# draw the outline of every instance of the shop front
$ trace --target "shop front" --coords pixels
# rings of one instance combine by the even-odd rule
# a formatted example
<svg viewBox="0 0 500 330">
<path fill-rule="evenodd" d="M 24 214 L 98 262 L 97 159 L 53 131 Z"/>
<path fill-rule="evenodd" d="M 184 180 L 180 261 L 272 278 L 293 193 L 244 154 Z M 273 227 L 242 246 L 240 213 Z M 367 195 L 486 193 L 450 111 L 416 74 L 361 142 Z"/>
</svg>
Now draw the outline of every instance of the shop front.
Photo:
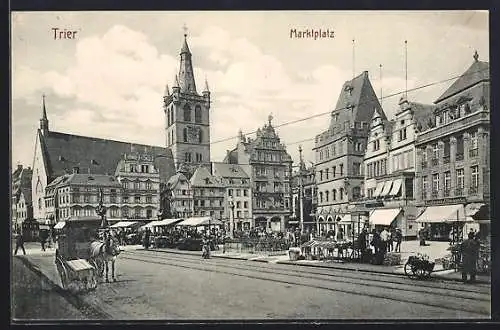
<svg viewBox="0 0 500 330">
<path fill-rule="evenodd" d="M 464 205 L 460 204 L 455 204 L 451 205 L 431 206 L 426 208 L 424 212 L 415 221 L 420 224 L 420 229 L 421 235 L 425 235 L 427 240 L 444 241 L 463 239 L 465 231 L 470 224 L 474 222 L 473 218 L 466 217 Z"/>
</svg>

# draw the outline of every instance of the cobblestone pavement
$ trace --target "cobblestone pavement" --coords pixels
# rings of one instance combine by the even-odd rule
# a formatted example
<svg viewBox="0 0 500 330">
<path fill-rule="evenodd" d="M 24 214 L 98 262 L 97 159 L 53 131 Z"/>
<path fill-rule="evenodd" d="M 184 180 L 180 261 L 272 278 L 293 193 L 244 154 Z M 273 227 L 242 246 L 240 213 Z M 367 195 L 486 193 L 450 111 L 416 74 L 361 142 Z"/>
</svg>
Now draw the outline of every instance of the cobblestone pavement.
<svg viewBox="0 0 500 330">
<path fill-rule="evenodd" d="M 413 318 L 423 319 L 438 318 L 488 318 L 490 312 L 489 287 L 482 285 L 465 287 L 460 283 L 428 282 L 415 282 L 400 276 L 379 274 L 368 274 L 336 269 L 319 269 L 286 265 L 217 258 L 204 260 L 195 254 L 179 254 L 150 251 L 127 251 L 120 255 L 117 262 L 117 283 L 101 283 L 95 291 L 81 295 L 80 299 L 98 308 L 114 319 L 172 319 L 177 320 L 230 319 L 356 319 L 363 314 L 363 318 L 384 319 Z M 53 257 L 45 255 L 27 256 L 32 263 L 36 264 L 45 271 L 53 266 Z"/>
</svg>

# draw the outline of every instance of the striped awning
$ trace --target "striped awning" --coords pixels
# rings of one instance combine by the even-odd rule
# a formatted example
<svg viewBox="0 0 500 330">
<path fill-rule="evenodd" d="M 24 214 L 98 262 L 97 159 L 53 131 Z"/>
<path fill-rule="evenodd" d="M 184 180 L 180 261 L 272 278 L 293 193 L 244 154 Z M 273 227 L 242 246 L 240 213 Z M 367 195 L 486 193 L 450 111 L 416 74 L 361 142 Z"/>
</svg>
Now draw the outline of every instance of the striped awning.
<svg viewBox="0 0 500 330">
<path fill-rule="evenodd" d="M 382 191 L 382 190 L 384 186 L 384 182 L 379 182 L 379 184 L 378 182 L 375 190 L 373 194 L 373 197 L 378 197 Z"/>
<path fill-rule="evenodd" d="M 393 181 L 386 181 L 384 185 L 383 189 L 379 196 L 380 197 L 386 197 L 389 193 L 391 190 L 392 185 Z"/>
<path fill-rule="evenodd" d="M 389 192 L 388 196 L 397 196 L 399 193 L 401 189 L 402 183 L 402 179 L 398 179 L 394 180 L 391 191 Z"/>
</svg>

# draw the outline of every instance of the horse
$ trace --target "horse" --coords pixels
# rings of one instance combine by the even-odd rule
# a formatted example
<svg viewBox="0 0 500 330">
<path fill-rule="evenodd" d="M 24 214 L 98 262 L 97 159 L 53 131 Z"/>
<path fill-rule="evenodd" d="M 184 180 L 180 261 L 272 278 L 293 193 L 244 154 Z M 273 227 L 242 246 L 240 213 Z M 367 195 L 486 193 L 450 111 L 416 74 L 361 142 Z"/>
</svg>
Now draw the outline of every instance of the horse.
<svg viewBox="0 0 500 330">
<path fill-rule="evenodd" d="M 106 282 L 109 282 L 108 273 L 109 272 L 108 263 L 111 262 L 112 276 L 113 282 L 116 282 L 115 273 L 115 264 L 116 258 L 120 252 L 117 241 L 109 234 L 105 233 L 102 241 L 95 241 L 91 242 L 90 251 L 91 249 L 90 257 L 97 269 L 100 277 L 104 277 L 104 271 L 105 269 Z"/>
</svg>

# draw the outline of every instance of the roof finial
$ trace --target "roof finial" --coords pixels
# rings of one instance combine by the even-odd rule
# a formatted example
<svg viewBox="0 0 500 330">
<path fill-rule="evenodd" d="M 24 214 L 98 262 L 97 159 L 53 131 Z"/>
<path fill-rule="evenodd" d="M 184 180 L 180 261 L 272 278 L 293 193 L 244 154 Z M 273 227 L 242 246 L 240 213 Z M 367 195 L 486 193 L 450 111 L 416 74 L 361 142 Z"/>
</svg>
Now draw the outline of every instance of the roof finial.
<svg viewBox="0 0 500 330">
<path fill-rule="evenodd" d="M 473 57 L 476 62 L 478 61 L 479 56 L 477 50 L 475 50 Z"/>
<path fill-rule="evenodd" d="M 166 84 L 165 91 L 165 96 L 169 96 L 170 94 L 170 90 L 168 84 Z"/>
<path fill-rule="evenodd" d="M 184 36 L 186 39 L 187 35 L 188 29 L 185 23 L 184 23 L 183 28 L 184 32 Z"/>
<path fill-rule="evenodd" d="M 269 126 L 271 126 L 271 122 L 273 118 L 272 112 L 268 117 Z"/>
<path fill-rule="evenodd" d="M 204 91 L 209 92 L 210 91 L 209 88 L 207 78 L 205 75 L 205 86 Z"/>
<path fill-rule="evenodd" d="M 180 87 L 178 76 L 176 73 L 175 78 L 175 86 L 173 87 Z"/>
</svg>

